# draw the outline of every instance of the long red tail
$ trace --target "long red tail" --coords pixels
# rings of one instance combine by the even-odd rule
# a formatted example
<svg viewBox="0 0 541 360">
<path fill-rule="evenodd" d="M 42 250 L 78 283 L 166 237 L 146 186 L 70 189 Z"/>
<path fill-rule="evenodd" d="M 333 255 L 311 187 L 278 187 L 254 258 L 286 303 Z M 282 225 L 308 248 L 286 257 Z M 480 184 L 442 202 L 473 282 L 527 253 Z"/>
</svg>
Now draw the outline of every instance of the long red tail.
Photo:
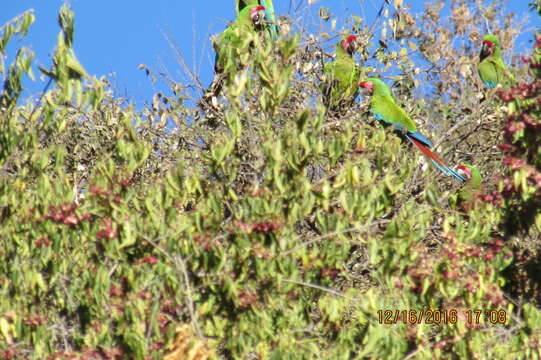
<svg viewBox="0 0 541 360">
<path fill-rule="evenodd" d="M 450 175 L 454 177 L 461 182 L 465 182 L 467 180 L 463 176 L 459 174 L 454 170 L 445 165 L 442 159 L 434 153 L 423 143 L 413 137 L 407 136 L 410 141 L 426 156 L 431 159 L 435 166 L 441 171 L 446 174 Z"/>
<path fill-rule="evenodd" d="M 440 165 L 446 167 L 446 166 L 441 158 L 439 157 L 434 153 L 425 145 L 421 142 L 412 137 L 407 136 L 412 142 L 424 155 L 433 160 Z"/>
</svg>

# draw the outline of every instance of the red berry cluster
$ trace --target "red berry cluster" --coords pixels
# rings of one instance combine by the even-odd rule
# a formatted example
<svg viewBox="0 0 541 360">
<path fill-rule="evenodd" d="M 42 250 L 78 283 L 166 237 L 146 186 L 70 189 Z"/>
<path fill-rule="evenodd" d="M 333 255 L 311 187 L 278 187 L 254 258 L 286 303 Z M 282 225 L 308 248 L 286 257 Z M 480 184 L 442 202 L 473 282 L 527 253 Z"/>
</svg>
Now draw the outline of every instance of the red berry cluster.
<svg viewBox="0 0 541 360">
<path fill-rule="evenodd" d="M 53 205 L 49 206 L 48 212 L 40 219 L 40 221 L 47 220 L 51 220 L 57 223 L 62 223 L 66 225 L 73 226 L 77 226 L 81 221 L 85 221 L 90 218 L 90 214 L 86 213 L 81 215 L 77 215 L 75 211 L 77 210 L 78 206 L 76 203 L 64 203 L 56 207 Z"/>
<path fill-rule="evenodd" d="M 507 116 L 507 122 L 503 128 L 503 136 L 504 142 L 498 146 L 505 156 L 503 163 L 508 173 L 500 180 L 504 190 L 499 193 L 495 192 L 489 195 L 485 194 L 482 200 L 493 202 L 498 195 L 502 199 L 508 212 L 506 220 L 510 226 L 505 227 L 512 231 L 527 230 L 532 223 L 526 220 L 541 209 L 541 159 L 538 155 L 541 150 L 541 35 L 537 35 L 532 56 L 522 58 L 523 62 L 528 64 L 533 79 L 528 82 L 524 81 L 509 90 L 503 89 L 499 90 L 498 94 L 502 101 L 512 109 L 511 114 Z M 517 173 L 522 173 L 523 178 L 517 182 Z"/>
<path fill-rule="evenodd" d="M 96 236 L 98 240 L 107 239 L 105 240 L 110 240 L 114 238 L 116 238 L 117 234 L 116 230 L 113 228 L 113 224 L 111 219 L 105 219 L 103 222 L 102 227 L 98 232 Z"/>
<path fill-rule="evenodd" d="M 278 222 L 266 221 L 256 222 L 249 224 L 239 221 L 237 224 L 237 228 L 245 232 L 255 232 L 265 234 L 273 233 L 280 228 L 284 225 Z"/>
<path fill-rule="evenodd" d="M 419 256 L 416 263 L 406 268 L 410 291 L 420 293 L 427 284 L 431 284 L 431 291 L 436 291 L 442 281 L 448 285 L 463 289 L 453 300 L 456 306 L 465 306 L 463 294 L 467 291 L 469 293 L 477 293 L 483 278 L 491 278 L 492 267 L 477 269 L 471 266 L 473 260 L 482 257 L 487 261 L 491 261 L 502 252 L 504 245 L 503 239 L 495 238 L 491 239 L 490 243 L 483 245 L 469 244 L 457 242 L 454 234 L 447 234 L 443 237 L 448 240 L 442 247 L 439 255 L 422 246 L 418 246 L 415 251 Z M 493 305 L 500 305 L 504 303 L 503 293 L 495 288 L 490 291 L 484 290 L 484 300 Z M 403 280 L 396 281 L 397 287 L 402 288 L 406 285 Z"/>
</svg>

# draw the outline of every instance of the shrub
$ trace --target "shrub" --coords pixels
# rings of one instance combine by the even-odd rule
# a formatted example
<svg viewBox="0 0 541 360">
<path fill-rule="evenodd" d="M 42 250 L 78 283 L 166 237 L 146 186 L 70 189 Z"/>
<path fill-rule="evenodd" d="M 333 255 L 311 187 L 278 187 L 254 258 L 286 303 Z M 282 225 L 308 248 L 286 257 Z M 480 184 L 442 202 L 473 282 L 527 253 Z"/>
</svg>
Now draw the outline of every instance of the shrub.
<svg viewBox="0 0 541 360">
<path fill-rule="evenodd" d="M 341 116 L 329 115 L 319 103 L 317 77 L 321 71 L 324 37 L 339 38 L 333 30 L 319 34 L 283 35 L 273 45 L 254 37 L 253 51 L 242 71 L 230 65 L 229 82 L 217 106 L 190 107 L 189 96 L 179 84 L 171 84 L 172 95 L 156 94 L 150 109 L 138 110 L 111 94 L 105 78 L 90 77 L 73 51 L 75 15 L 64 5 L 59 12 L 60 33 L 51 69 L 39 69 L 48 81 L 40 98 L 23 103 L 23 76 L 32 76 L 32 52 L 21 48 L 10 67 L 0 67 L 5 80 L 0 97 L 0 253 L 6 261 L 0 263 L 0 353 L 3 358 L 103 358 L 107 359 L 266 358 L 498 358 L 539 356 L 539 311 L 536 299 L 525 297 L 530 289 L 519 286 L 523 268 L 506 221 L 524 216 L 523 205 L 535 197 L 535 184 L 523 179 L 524 170 L 506 169 L 505 176 L 519 177 L 521 187 L 503 194 L 503 202 L 478 200 L 467 214 L 448 207 L 448 198 L 457 188 L 432 168 L 420 164 L 419 156 L 393 133 L 376 125 L 362 100 Z M 486 179 L 486 195 L 496 190 L 501 152 L 494 153 L 498 132 L 505 122 L 537 117 L 537 102 L 515 98 L 507 120 L 492 93 L 480 104 L 472 42 L 479 38 L 482 16 L 501 20 L 501 8 L 482 8 L 472 1 L 455 1 L 448 21 L 462 37 L 460 47 L 450 46 L 450 28 L 439 26 L 443 9 L 432 3 L 418 20 L 397 2 L 394 15 L 382 6 L 382 44 L 371 57 L 368 51 L 375 34 L 359 17 L 350 21 L 367 46 L 360 53 L 367 73 L 392 75 L 398 100 L 420 123 L 449 162 L 475 160 Z M 524 163 L 535 168 L 534 133 L 521 133 L 522 138 L 505 139 Z M 0 43 L 2 55 L 13 35 L 25 36 L 34 18 L 29 11 L 4 26 Z M 504 18 L 504 26 L 498 29 L 507 46 L 517 30 L 511 18 Z M 419 90 L 419 80 L 429 80 L 436 86 Z M 530 63 L 536 77 L 537 52 Z"/>
</svg>

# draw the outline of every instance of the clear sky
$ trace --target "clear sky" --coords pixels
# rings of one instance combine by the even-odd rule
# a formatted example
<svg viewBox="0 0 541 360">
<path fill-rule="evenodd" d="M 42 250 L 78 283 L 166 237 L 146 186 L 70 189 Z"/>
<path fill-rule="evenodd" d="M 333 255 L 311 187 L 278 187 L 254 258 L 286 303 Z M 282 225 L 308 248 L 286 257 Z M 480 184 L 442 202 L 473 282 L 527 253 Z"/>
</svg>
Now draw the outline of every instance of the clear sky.
<svg viewBox="0 0 541 360">
<path fill-rule="evenodd" d="M 71 5 L 75 13 L 75 52 L 89 74 L 97 76 L 108 75 L 117 95 L 124 96 L 139 104 L 145 101 L 150 101 L 156 88 L 146 77 L 144 71 L 137 69 L 140 63 L 146 64 L 156 72 L 165 71 L 176 81 L 186 82 L 185 73 L 177 61 L 175 52 L 167 38 L 176 45 L 189 67 L 199 75 L 206 86 L 210 81 L 213 69 L 213 52 L 209 38 L 211 34 L 221 32 L 234 17 L 234 0 L 146 0 L 71 0 Z M 28 45 L 36 52 L 38 64 L 49 67 L 51 63 L 50 55 L 53 51 L 59 29 L 57 22 L 58 10 L 64 1 L 58 0 L 3 0 L 0 23 L 1 25 L 27 9 L 35 9 L 36 20 L 23 44 Z M 308 8 L 306 0 L 274 0 L 277 15 L 292 13 L 290 2 L 300 4 L 306 12 L 305 20 L 317 22 L 317 12 L 321 6 L 326 6 L 339 19 L 355 14 L 363 17 L 370 23 L 380 6 L 381 0 L 320 0 Z M 514 11 L 521 18 L 529 14 L 531 28 L 541 28 L 541 23 L 536 14 L 528 10 L 529 0 L 509 0 L 508 11 Z M 404 0 L 404 5 L 411 5 L 414 11 L 420 11 L 425 0 Z M 532 37 L 532 31 L 520 37 L 517 46 L 525 48 Z M 28 84 L 33 94 L 43 87 L 39 84 Z M 11 51 L 21 46 L 16 42 L 10 46 Z"/>
</svg>

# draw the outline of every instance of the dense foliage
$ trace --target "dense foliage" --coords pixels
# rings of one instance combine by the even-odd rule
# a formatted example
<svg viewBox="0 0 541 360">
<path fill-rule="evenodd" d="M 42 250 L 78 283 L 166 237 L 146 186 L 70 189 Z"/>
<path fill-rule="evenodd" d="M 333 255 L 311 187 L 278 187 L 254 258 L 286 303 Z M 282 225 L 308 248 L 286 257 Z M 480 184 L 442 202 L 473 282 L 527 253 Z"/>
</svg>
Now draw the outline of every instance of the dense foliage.
<svg viewBox="0 0 541 360">
<path fill-rule="evenodd" d="M 483 173 L 485 186 L 468 209 L 448 205 L 459 185 L 437 171 L 391 131 L 381 128 L 367 111 L 366 97 L 341 114 L 329 114 L 321 104 L 319 81 L 327 52 L 346 31 L 336 31 L 332 15 L 321 9 L 322 34 L 313 34 L 282 17 L 281 35 L 275 43 L 253 35 L 251 51 L 226 57 L 228 62 L 240 57 L 244 67 L 226 66 L 229 80 L 217 102 L 192 107 L 185 85 L 171 83 L 171 95 L 156 93 L 150 108 L 139 111 L 111 93 L 106 79 L 89 76 L 74 52 L 74 13 L 64 5 L 59 12 L 60 31 L 51 69 L 39 69 L 47 84 L 39 99 L 23 99 L 23 78 L 32 77 L 33 52 L 22 47 L 8 65 L 5 52 L 14 36 L 25 37 L 35 19 L 32 12 L 25 13 L 0 28 L 0 71 L 4 80 L 0 95 L 0 257 L 0 357 L 8 359 L 147 359 L 247 359 L 476 358 L 483 359 L 540 358 L 541 322 L 539 287 L 540 197 L 540 39 L 523 65 L 509 67 L 519 82 L 512 90 L 486 90 L 476 75 L 479 46 L 487 21 L 508 55 L 521 25 L 495 0 L 488 8 L 473 0 L 429 2 L 424 13 L 414 17 L 400 1 L 382 3 L 377 34 L 366 19 L 352 17 L 350 24 L 363 42 L 358 55 L 363 76 L 378 76 L 395 83 L 394 95 L 450 163 L 473 162 Z"/>
</svg>

